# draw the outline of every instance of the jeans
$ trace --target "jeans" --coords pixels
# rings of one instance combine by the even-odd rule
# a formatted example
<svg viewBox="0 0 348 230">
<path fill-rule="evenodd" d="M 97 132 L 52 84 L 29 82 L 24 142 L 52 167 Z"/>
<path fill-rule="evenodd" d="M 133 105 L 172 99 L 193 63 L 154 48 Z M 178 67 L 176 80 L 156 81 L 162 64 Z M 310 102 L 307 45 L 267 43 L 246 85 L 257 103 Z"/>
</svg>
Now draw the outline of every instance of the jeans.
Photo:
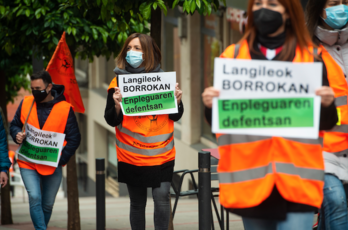
<svg viewBox="0 0 348 230">
<path fill-rule="evenodd" d="M 154 202 L 154 220 L 155 230 L 167 230 L 168 228 L 170 216 L 170 202 L 169 193 L 171 182 L 162 182 L 160 187 L 152 189 L 153 198 Z M 147 187 L 137 187 L 127 184 L 128 190 L 130 197 L 131 204 L 130 211 L 130 221 L 132 230 L 145 230 L 145 210 L 147 199 Z"/>
<path fill-rule="evenodd" d="M 49 221 L 51 216 L 55 198 L 60 186 L 62 177 L 62 168 L 63 167 L 59 166 L 52 175 L 45 176 L 41 175 L 35 170 L 20 168 L 21 175 L 26 189 L 28 193 L 30 209 L 30 215 L 34 226 L 36 230 L 46 230 Z"/>
<path fill-rule="evenodd" d="M 313 221 L 314 215 L 314 213 L 310 212 L 289 212 L 291 213 L 287 213 L 286 220 L 280 220 L 282 221 L 277 220 L 263 219 L 248 218 L 244 217 L 242 218 L 245 230 L 312 230 Z"/>
<path fill-rule="evenodd" d="M 345 191 L 342 183 L 336 176 L 329 174 L 325 174 L 324 194 L 324 198 L 322 206 L 320 213 L 318 230 L 339 230 L 348 229 L 347 208 L 347 201 Z"/>
</svg>

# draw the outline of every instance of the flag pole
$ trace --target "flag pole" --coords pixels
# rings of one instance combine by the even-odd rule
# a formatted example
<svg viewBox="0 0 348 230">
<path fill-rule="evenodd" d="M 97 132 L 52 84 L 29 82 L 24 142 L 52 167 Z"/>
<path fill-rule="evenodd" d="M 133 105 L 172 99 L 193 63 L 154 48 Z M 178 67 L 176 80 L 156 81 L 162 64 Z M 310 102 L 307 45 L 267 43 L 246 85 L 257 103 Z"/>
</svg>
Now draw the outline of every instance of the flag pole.
<svg viewBox="0 0 348 230">
<path fill-rule="evenodd" d="M 22 130 L 22 134 L 24 132 L 25 128 L 26 125 L 31 112 L 33 106 L 35 101 L 35 98 L 34 98 L 30 108 L 29 111 L 28 115 L 27 116 L 24 124 L 23 125 Z"/>
</svg>

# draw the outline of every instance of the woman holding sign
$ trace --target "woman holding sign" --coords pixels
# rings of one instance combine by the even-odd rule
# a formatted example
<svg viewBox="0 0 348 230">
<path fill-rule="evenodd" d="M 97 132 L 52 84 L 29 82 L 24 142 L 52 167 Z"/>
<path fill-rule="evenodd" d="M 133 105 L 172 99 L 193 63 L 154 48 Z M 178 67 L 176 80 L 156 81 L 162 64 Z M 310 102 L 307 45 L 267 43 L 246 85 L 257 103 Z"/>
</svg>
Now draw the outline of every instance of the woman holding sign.
<svg viewBox="0 0 348 230">
<path fill-rule="evenodd" d="M 313 216 L 315 211 L 320 207 L 323 199 L 324 173 L 324 164 L 322 154 L 322 150 L 319 139 L 286 138 L 273 136 L 241 135 L 229 134 L 217 134 L 220 158 L 218 170 L 220 175 L 220 202 L 226 209 L 243 217 L 244 226 L 246 230 L 283 230 L 287 229 L 306 230 L 312 229 Z M 220 58 L 228 58 L 306 63 L 321 62 L 319 57 L 315 55 L 311 39 L 306 29 L 300 1 L 288 0 L 250 0 L 248 7 L 248 24 L 245 35 L 238 45 L 231 45 L 221 54 Z M 329 87 L 328 76 L 325 65 L 323 65 L 322 87 L 316 89 L 316 95 L 321 96 L 320 129 L 324 130 L 331 129 L 338 121 L 333 90 Z M 212 106 L 212 100 L 220 94 L 219 90 L 212 87 L 206 89 L 202 95 L 203 101 L 206 107 L 206 119 L 211 122 Z M 275 77 L 267 79 L 271 82 L 275 81 Z M 250 97 L 254 94 L 250 91 Z"/>
<path fill-rule="evenodd" d="M 333 89 L 335 93 L 335 99 L 340 121 L 333 129 L 324 133 L 324 145 L 323 152 L 325 163 L 325 173 L 324 198 L 320 214 L 318 229 L 348 229 L 347 206 L 347 200 L 345 191 L 341 181 L 348 182 L 348 133 L 345 128 L 348 124 L 348 103 L 347 105 L 348 85 L 345 76 L 348 70 L 348 66 L 346 63 L 348 48 L 348 30 L 347 26 L 348 18 L 348 0 L 309 0 L 307 7 L 307 26 L 314 42 L 323 49 L 321 56 L 328 67 L 329 79 L 330 85 Z"/>
<path fill-rule="evenodd" d="M 109 125 L 115 127 L 116 131 L 116 135 L 118 166 L 118 181 L 127 184 L 131 202 L 130 219 L 131 226 L 133 230 L 141 230 L 145 229 L 145 211 L 147 195 L 147 188 L 151 186 L 155 206 L 154 217 L 155 229 L 162 230 L 167 230 L 170 216 L 170 206 L 169 191 L 172 179 L 175 158 L 174 135 L 174 122 L 179 120 L 183 113 L 183 105 L 181 100 L 182 92 L 176 84 L 174 93 L 178 104 L 178 112 L 174 114 L 164 114 L 160 115 L 154 114 L 146 116 L 128 116 L 124 115 L 121 109 L 122 93 L 118 86 L 122 75 L 127 75 L 143 73 L 141 76 L 135 75 L 133 79 L 139 83 L 139 90 L 141 83 L 151 81 L 145 74 L 152 73 L 164 72 L 160 69 L 161 55 L 160 50 L 151 37 L 147 35 L 135 33 L 129 36 L 124 45 L 117 59 L 117 66 L 114 71 L 117 76 L 111 83 L 108 90 L 108 97 L 105 112 L 105 119 Z M 154 81 L 161 77 L 156 77 Z"/>
</svg>

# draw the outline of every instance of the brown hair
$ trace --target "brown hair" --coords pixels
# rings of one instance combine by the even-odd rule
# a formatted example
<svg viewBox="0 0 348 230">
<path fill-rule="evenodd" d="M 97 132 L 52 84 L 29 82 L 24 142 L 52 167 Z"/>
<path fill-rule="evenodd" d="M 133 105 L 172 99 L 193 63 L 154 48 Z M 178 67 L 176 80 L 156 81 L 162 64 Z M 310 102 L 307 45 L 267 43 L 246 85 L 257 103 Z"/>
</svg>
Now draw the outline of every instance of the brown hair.
<svg viewBox="0 0 348 230">
<path fill-rule="evenodd" d="M 308 46 L 312 44 L 311 38 L 308 32 L 306 27 L 304 18 L 303 9 L 299 0 L 278 0 L 285 8 L 290 20 L 286 25 L 286 38 L 284 46 L 279 58 L 284 61 L 291 59 L 294 56 L 297 44 L 301 48 L 301 52 L 304 50 L 308 50 Z M 251 52 L 256 52 L 253 45 L 256 38 L 256 26 L 254 25 L 252 9 L 254 4 L 255 0 L 250 0 L 248 6 L 248 22 L 245 34 L 241 41 L 246 39 L 248 41 Z"/>
<path fill-rule="evenodd" d="M 138 38 L 139 38 L 140 42 L 143 52 L 144 57 L 144 61 L 142 65 L 145 67 L 145 71 L 148 72 L 156 68 L 161 62 L 161 52 L 154 40 L 149 36 L 145 34 L 135 33 L 129 36 L 125 42 L 123 47 L 116 59 L 116 64 L 118 68 L 123 69 L 125 68 L 126 64 L 127 48 L 129 44 L 133 39 Z"/>
<path fill-rule="evenodd" d="M 309 0 L 307 4 L 306 11 L 306 18 L 307 26 L 310 35 L 313 40 L 314 43 L 318 45 L 320 44 L 320 42 L 317 38 L 316 39 L 315 32 L 321 21 L 321 17 L 320 17 L 327 2 L 327 0 Z"/>
</svg>

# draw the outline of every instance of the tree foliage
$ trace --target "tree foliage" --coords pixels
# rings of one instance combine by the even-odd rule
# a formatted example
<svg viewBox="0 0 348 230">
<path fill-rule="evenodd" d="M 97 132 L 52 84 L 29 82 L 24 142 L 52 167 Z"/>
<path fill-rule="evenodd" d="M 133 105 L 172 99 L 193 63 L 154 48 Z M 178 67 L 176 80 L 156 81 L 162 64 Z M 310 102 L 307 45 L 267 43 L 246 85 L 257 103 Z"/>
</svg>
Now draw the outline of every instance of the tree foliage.
<svg viewBox="0 0 348 230">
<path fill-rule="evenodd" d="M 0 70 L 4 70 L 8 76 L 5 80 L 6 104 L 13 101 L 13 99 L 17 96 L 17 92 L 22 88 L 29 91 L 29 84 L 30 82 L 26 75 L 32 73 L 31 57 L 30 53 L 25 53 L 20 49 L 16 48 L 12 50 L 13 56 L 8 55 L 6 52 L 0 52 Z M 15 57 L 15 62 L 14 60 Z"/>
<path fill-rule="evenodd" d="M 149 26 L 148 21 L 151 16 L 151 10 L 159 8 L 166 14 L 167 8 L 179 6 L 188 14 L 192 14 L 196 11 L 204 15 L 211 14 L 212 10 L 219 7 L 219 0 L 95 0 L 0 0 L 0 51 L 7 54 L 0 54 L 1 59 L 6 59 L 5 63 L 0 64 L 0 69 L 4 70 L 9 78 L 7 82 L 8 101 L 11 101 L 16 94 L 18 87 L 25 87 L 27 83 L 24 76 L 30 72 L 31 54 L 34 46 L 39 54 L 45 56 L 49 61 L 64 30 L 67 32 L 67 43 L 74 55 L 93 61 L 94 56 L 105 56 L 109 59 L 111 55 L 117 55 L 127 37 L 134 32 L 143 33 L 149 33 Z M 21 55 L 28 58 L 17 58 L 19 49 Z M 13 66 L 15 71 L 10 71 L 9 66 Z"/>
</svg>

